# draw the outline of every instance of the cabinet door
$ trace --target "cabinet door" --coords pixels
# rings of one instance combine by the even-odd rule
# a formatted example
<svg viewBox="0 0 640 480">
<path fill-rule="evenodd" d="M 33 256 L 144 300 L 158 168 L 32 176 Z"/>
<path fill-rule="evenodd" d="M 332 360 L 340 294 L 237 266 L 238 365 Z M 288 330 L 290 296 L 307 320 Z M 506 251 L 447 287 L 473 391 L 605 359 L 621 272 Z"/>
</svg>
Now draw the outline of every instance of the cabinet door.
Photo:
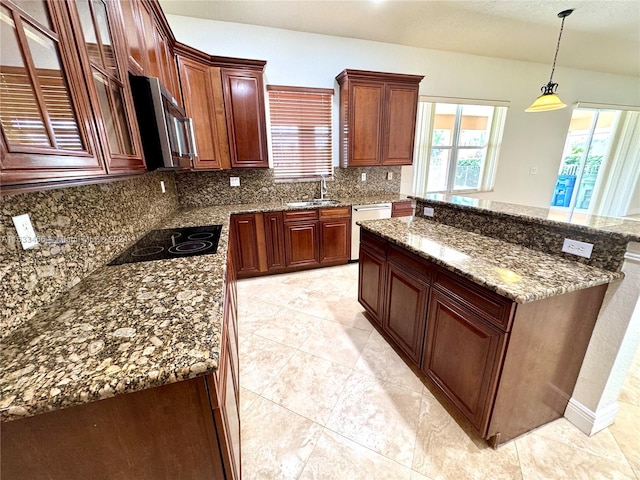
<svg viewBox="0 0 640 480">
<path fill-rule="evenodd" d="M 465 308 L 458 302 L 433 289 L 430 297 L 428 321 L 422 370 L 444 393 L 468 420 L 484 435 L 493 403 L 498 374 L 502 361 L 506 338 L 505 334 Z"/>
<path fill-rule="evenodd" d="M 293 223 L 285 224 L 285 255 L 287 267 L 296 267 L 316 265 L 319 263 L 318 232 L 318 221 L 306 223 Z"/>
<path fill-rule="evenodd" d="M 248 214 L 234 215 L 231 218 L 232 237 L 234 244 L 235 263 L 238 275 L 256 273 L 261 272 L 260 259 L 260 247 L 258 239 L 259 231 L 258 232 L 257 218 L 261 219 L 261 215 Z"/>
<path fill-rule="evenodd" d="M 392 211 L 391 216 L 394 217 L 412 216 L 414 212 L 413 213 L 413 209 L 412 202 L 408 200 L 409 201 L 400 201 L 392 203 Z"/>
<path fill-rule="evenodd" d="M 148 68 L 145 56 L 146 56 L 144 41 L 144 34 L 140 10 L 141 8 L 139 0 L 119 0 L 121 10 L 126 34 L 128 56 L 129 60 L 129 70 L 133 72 L 137 75 L 143 75 Z"/>
<path fill-rule="evenodd" d="M 197 154 L 193 161 L 193 169 L 220 169 L 224 166 L 228 167 L 228 152 L 223 151 L 219 137 L 216 113 L 221 107 L 215 103 L 222 103 L 221 90 L 217 99 L 214 96 L 214 85 L 211 71 L 209 67 L 194 60 L 178 56 L 178 61 L 184 104 L 187 115 L 193 120 Z"/>
<path fill-rule="evenodd" d="M 384 257 L 361 244 L 359 255 L 358 301 L 363 306 L 378 325 L 382 326 L 382 315 L 384 302 L 385 282 L 385 275 L 386 263 Z"/>
<path fill-rule="evenodd" d="M 387 165 L 412 165 L 413 156 L 418 95 L 418 85 L 410 86 L 399 84 L 385 84 L 385 120 L 382 164 Z"/>
<path fill-rule="evenodd" d="M 384 87 L 383 83 L 354 82 L 350 85 L 349 126 L 349 166 L 373 166 L 381 164 L 381 137 L 383 117 L 383 107 Z"/>
<path fill-rule="evenodd" d="M 97 133 L 91 107 L 87 98 L 86 84 L 68 28 L 66 5 L 60 2 L 28 1 L 14 2 L 25 9 L 20 11 L 14 4 L 2 2 L 0 9 L 0 26 L 2 30 L 2 59 L 0 67 L 0 176 L 3 186 L 13 184 L 98 175 L 106 173 L 97 141 Z"/>
<path fill-rule="evenodd" d="M 267 260 L 267 270 L 272 271 L 282 270 L 286 267 L 283 214 L 283 212 L 270 212 L 264 214 L 265 232 L 265 241 Z"/>
<path fill-rule="evenodd" d="M 159 77 L 161 82 L 178 102 L 181 103 L 180 96 L 180 88 L 178 80 L 178 75 L 175 58 L 172 52 L 165 34 L 156 22 L 155 27 L 156 50 L 159 63 L 160 76 Z"/>
<path fill-rule="evenodd" d="M 320 221 L 320 263 L 334 264 L 337 263 L 345 263 L 350 259 L 351 241 L 351 223 L 350 219 L 338 219 L 334 220 Z"/>
<path fill-rule="evenodd" d="M 399 265 L 388 262 L 386 274 L 386 290 L 385 313 L 383 319 L 383 328 L 395 341 L 398 345 L 419 367 L 424 338 L 429 287 L 426 282 L 408 273 Z"/>
<path fill-rule="evenodd" d="M 232 167 L 268 167 L 268 158 L 266 138 L 266 126 L 264 100 L 264 90 L 262 72 L 223 68 L 221 72 L 224 94 L 224 102 L 226 111 L 228 132 Z"/>
<path fill-rule="evenodd" d="M 120 23 L 115 20 L 120 19 L 114 3 L 103 0 L 78 0 L 73 4 L 77 7 L 71 16 L 77 38 L 85 40 L 78 43 L 79 53 L 88 74 L 90 91 L 94 100 L 94 107 L 100 114 L 96 117 L 103 147 L 106 152 L 107 170 L 113 173 L 124 173 L 145 169 L 139 132 L 135 118 L 126 68 L 128 58 L 125 47 L 124 32 Z"/>
</svg>

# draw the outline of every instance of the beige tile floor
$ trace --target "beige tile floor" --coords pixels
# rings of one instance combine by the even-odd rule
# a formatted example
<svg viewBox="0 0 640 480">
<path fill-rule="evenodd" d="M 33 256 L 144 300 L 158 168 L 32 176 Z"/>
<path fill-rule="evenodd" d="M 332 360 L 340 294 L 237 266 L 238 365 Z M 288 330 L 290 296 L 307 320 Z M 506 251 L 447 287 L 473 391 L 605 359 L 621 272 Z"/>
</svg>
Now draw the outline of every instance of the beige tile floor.
<svg viewBox="0 0 640 480">
<path fill-rule="evenodd" d="M 409 367 L 370 324 L 357 301 L 357 263 L 344 266 L 239 281 L 239 330 L 243 479 L 414 480 L 515 479 L 532 480 L 553 479 L 640 479 L 640 354 L 636 355 L 633 374 L 628 379 L 620 400 L 620 412 L 615 425 L 589 438 L 562 418 L 495 450 L 467 434 L 446 411 L 424 385 L 419 374 Z"/>
</svg>

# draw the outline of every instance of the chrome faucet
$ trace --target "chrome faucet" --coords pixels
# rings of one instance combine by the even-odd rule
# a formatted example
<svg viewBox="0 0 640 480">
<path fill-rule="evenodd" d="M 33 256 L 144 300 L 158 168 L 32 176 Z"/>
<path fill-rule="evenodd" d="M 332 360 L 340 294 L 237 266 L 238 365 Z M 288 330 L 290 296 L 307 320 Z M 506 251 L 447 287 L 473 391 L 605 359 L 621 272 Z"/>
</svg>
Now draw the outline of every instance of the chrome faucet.
<svg viewBox="0 0 640 480">
<path fill-rule="evenodd" d="M 324 197 L 327 193 L 327 188 L 326 179 L 324 175 L 321 175 L 320 195 L 320 200 L 324 200 Z"/>
</svg>

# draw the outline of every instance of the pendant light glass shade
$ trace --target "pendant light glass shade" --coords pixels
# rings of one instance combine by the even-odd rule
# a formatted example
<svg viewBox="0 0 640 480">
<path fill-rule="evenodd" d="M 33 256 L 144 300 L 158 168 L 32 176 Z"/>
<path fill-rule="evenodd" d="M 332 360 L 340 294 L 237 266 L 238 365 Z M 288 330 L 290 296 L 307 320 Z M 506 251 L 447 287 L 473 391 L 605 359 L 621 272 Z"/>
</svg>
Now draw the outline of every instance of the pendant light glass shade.
<svg viewBox="0 0 640 480">
<path fill-rule="evenodd" d="M 562 22 L 558 40 L 549 82 L 541 88 L 542 95 L 537 98 L 529 108 L 525 109 L 525 112 L 536 112 L 558 110 L 566 107 L 567 105 L 561 101 L 555 92 L 559 84 L 553 82 L 553 76 L 563 30 L 565 18 L 573 12 L 573 9 L 568 9 L 558 13 L 558 17 L 562 18 Z"/>
<path fill-rule="evenodd" d="M 534 101 L 532 105 L 525 110 L 525 112 L 534 112 L 549 111 L 561 109 L 567 107 L 556 94 L 543 94 Z"/>
</svg>

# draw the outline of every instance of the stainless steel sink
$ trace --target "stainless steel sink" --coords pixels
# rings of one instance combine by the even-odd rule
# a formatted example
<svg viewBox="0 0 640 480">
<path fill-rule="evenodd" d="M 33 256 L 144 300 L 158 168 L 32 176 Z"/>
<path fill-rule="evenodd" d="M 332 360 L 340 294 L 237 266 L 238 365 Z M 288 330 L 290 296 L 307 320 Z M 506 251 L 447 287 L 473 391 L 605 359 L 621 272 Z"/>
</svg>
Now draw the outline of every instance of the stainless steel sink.
<svg viewBox="0 0 640 480">
<path fill-rule="evenodd" d="M 340 201 L 327 199 L 322 200 L 318 199 L 314 199 L 314 200 L 291 202 L 287 202 L 287 206 L 292 207 L 312 207 L 327 206 L 336 205 L 340 203 Z"/>
</svg>

